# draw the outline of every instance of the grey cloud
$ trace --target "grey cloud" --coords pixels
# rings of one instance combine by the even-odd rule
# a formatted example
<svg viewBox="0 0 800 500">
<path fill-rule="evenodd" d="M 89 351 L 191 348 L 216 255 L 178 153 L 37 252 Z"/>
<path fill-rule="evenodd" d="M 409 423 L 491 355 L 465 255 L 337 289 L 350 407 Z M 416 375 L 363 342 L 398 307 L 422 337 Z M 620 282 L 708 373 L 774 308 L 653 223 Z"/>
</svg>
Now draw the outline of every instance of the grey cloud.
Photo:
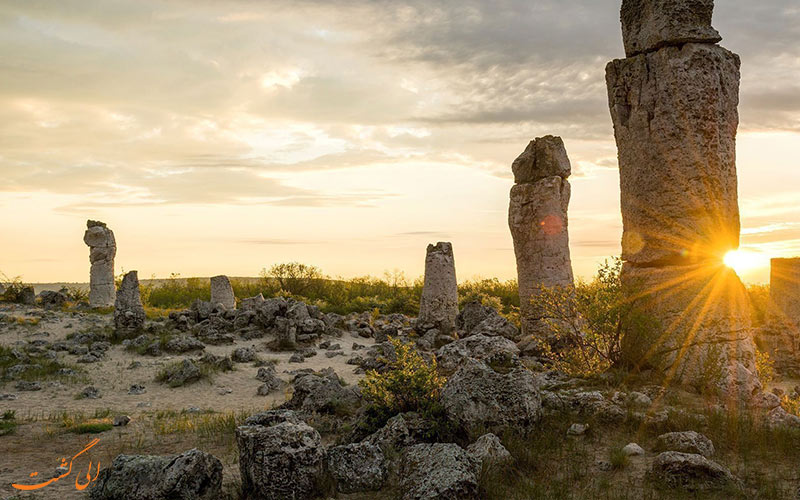
<svg viewBox="0 0 800 500">
<path fill-rule="evenodd" d="M 552 132 L 571 140 L 613 141 L 603 73 L 606 61 L 622 55 L 618 0 L 451 0 L 431 1 L 345 0 L 333 3 L 319 0 L 224 1 L 77 1 L 13 0 L 0 4 L 0 70 L 5 75 L 0 85 L 0 190 L 42 189 L 65 193 L 106 192 L 115 200 L 124 185 L 141 193 L 128 203 L 245 203 L 249 197 L 280 205 L 327 206 L 331 204 L 369 205 L 389 193 L 319 193 L 288 187 L 265 176 L 272 172 L 327 170 L 417 159 L 465 164 L 508 179 L 508 166 L 528 138 Z M 717 2 L 715 24 L 725 37 L 723 44 L 743 56 L 742 114 L 742 129 L 800 130 L 799 73 L 800 11 L 792 0 Z M 260 80 L 265 73 L 297 69 L 299 80 L 291 84 L 264 90 Z M 260 123 L 268 123 L 281 134 L 257 148 Z M 616 168 L 612 157 L 583 159 L 601 167 Z M 426 134 L 390 132 L 391 127 L 424 127 Z M 314 124 L 314 133 L 291 129 L 296 124 Z M 316 146 L 335 142 L 338 147 L 313 153 Z M 257 137 L 249 142 L 240 136 L 244 129 Z M 155 174 L 186 169 L 185 173 L 160 177 Z"/>
</svg>

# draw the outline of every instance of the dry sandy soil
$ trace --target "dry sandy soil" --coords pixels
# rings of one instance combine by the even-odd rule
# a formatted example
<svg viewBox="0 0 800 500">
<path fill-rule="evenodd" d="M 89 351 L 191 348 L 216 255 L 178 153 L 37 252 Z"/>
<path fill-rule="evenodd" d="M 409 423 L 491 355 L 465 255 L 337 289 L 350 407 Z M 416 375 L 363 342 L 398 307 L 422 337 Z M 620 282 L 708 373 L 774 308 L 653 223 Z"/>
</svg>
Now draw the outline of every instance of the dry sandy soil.
<svg viewBox="0 0 800 500">
<path fill-rule="evenodd" d="M 75 480 L 84 483 L 90 460 L 94 471 L 98 460 L 104 467 L 119 453 L 161 454 L 178 453 L 196 447 L 215 454 L 225 465 L 225 482 L 236 481 L 238 474 L 235 443 L 230 434 L 217 430 L 232 419 L 276 406 L 291 397 L 290 390 L 257 397 L 256 392 L 261 383 L 255 378 L 258 368 L 249 363 L 238 363 L 234 371 L 214 374 L 211 381 L 203 381 L 183 387 L 171 388 L 153 381 L 162 365 L 185 358 L 197 358 L 198 354 L 152 357 L 128 352 L 120 345 L 113 345 L 102 362 L 76 365 L 86 370 L 82 380 L 50 380 L 42 382 L 43 390 L 30 392 L 15 390 L 15 382 L 0 384 L 0 394 L 15 394 L 15 400 L 0 400 L 0 412 L 15 411 L 19 425 L 12 434 L 0 437 L 0 499 L 19 493 L 10 484 L 37 484 L 54 476 L 62 458 L 74 456 L 96 437 L 100 440 L 92 449 L 78 457 L 70 475 L 44 488 L 25 494 L 22 498 L 83 498 L 86 494 L 76 490 Z M 42 313 L 42 309 L 0 304 L 0 314 L 5 315 L 5 320 L 0 320 L 0 346 L 13 347 L 17 342 L 44 339 L 51 342 L 65 339 L 69 333 L 111 324 L 113 316 L 88 313 L 46 312 L 37 325 L 17 323 L 16 318 L 37 319 Z M 229 355 L 237 346 L 255 347 L 261 360 L 275 360 L 278 375 L 287 383 L 292 378 L 288 371 L 303 368 L 321 369 L 331 367 L 349 384 L 357 383 L 360 376 L 353 373 L 355 367 L 347 364 L 353 342 L 364 344 L 373 340 L 351 338 L 347 335 L 334 341 L 340 343 L 345 355 L 327 359 L 322 351 L 300 364 L 288 364 L 289 353 L 273 352 L 266 348 L 269 337 L 247 341 L 239 339 L 234 345 L 206 346 L 206 351 L 218 355 Z M 63 418 L 78 418 L 82 415 L 107 421 L 117 415 L 129 415 L 130 424 L 97 434 L 77 434 L 66 431 Z M 102 396 L 98 399 L 76 399 L 77 395 L 88 385 L 96 387 Z M 59 351 L 59 360 L 74 365 L 78 356 Z M 129 396 L 128 391 L 132 384 L 145 385 L 146 393 Z M 131 368 L 133 361 L 138 361 L 142 366 Z M 39 474 L 33 478 L 28 475 L 35 471 Z"/>
</svg>

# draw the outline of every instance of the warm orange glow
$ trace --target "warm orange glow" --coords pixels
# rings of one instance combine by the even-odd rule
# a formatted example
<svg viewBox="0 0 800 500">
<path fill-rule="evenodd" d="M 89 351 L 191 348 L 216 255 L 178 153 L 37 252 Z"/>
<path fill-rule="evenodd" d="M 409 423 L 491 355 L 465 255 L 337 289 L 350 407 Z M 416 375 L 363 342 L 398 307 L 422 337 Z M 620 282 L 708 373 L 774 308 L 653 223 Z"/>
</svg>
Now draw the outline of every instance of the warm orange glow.
<svg viewBox="0 0 800 500">
<path fill-rule="evenodd" d="M 768 264 L 768 259 L 759 253 L 743 250 L 732 250 L 725 255 L 723 260 L 725 265 L 733 269 L 739 274 L 764 266 Z"/>
</svg>

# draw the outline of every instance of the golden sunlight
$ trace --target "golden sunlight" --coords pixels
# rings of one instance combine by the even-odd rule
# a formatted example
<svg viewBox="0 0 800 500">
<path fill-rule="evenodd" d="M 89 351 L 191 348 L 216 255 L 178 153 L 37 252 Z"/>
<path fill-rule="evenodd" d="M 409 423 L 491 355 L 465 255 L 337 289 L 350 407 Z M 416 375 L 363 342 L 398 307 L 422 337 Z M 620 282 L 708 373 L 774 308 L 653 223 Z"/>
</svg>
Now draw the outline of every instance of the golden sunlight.
<svg viewBox="0 0 800 500">
<path fill-rule="evenodd" d="M 762 254 L 755 252 L 739 249 L 741 250 L 731 250 L 725 255 L 723 260 L 725 265 L 733 269 L 737 274 L 741 274 L 756 268 L 763 267 L 767 258 Z"/>
</svg>

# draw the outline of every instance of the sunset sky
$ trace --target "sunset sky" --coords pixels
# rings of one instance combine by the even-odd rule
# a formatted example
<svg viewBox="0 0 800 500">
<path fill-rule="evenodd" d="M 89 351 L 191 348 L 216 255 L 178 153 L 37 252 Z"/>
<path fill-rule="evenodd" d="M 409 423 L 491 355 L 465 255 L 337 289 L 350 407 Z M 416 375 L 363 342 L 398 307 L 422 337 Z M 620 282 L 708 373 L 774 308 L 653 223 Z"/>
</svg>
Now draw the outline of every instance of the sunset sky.
<svg viewBox="0 0 800 500">
<path fill-rule="evenodd" d="M 516 276 L 507 218 L 512 162 L 534 136 L 562 135 L 573 165 L 570 239 L 575 274 L 589 277 L 603 259 L 620 253 L 621 224 L 616 153 L 604 79 L 605 63 L 623 56 L 618 0 L 273 1 L 133 0 L 3 0 L 0 13 L 0 272 L 35 282 L 88 280 L 88 249 L 81 241 L 87 218 L 103 220 L 116 232 L 117 271 L 138 269 L 140 276 L 254 275 L 274 263 L 295 260 L 320 266 L 327 274 L 348 277 L 400 269 L 412 278 L 422 274 L 426 244 L 442 240 L 453 242 L 459 278 Z M 800 255 L 800 10 L 796 0 L 717 0 L 714 25 L 724 37 L 722 44 L 743 57 L 738 158 L 743 247 L 760 264 L 742 275 L 749 282 L 768 281 L 768 258 Z"/>
</svg>

